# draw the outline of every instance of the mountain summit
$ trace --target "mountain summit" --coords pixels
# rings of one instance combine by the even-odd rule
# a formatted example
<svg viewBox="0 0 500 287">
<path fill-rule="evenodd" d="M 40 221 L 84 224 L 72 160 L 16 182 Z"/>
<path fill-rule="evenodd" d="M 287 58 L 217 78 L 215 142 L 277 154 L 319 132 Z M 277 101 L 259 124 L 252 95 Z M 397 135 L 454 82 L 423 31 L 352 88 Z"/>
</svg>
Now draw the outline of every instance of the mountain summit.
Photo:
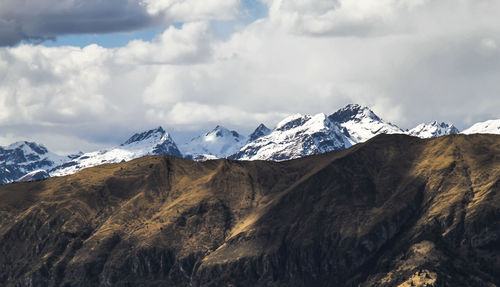
<svg viewBox="0 0 500 287">
<path fill-rule="evenodd" d="M 248 140 L 247 143 L 252 142 L 258 139 L 271 133 L 271 130 L 263 124 L 262 123 L 248 136 Z"/>
<path fill-rule="evenodd" d="M 214 129 L 203 135 L 194 138 L 180 147 L 184 155 L 195 158 L 198 156 L 204 156 L 220 158 L 226 157 L 238 151 L 245 142 L 245 137 L 233 130 L 229 130 L 223 126 L 217 125 Z"/>
<path fill-rule="evenodd" d="M 60 176 L 72 174 L 82 169 L 106 163 L 115 163 L 129 160 L 148 155 L 157 155 L 161 154 L 170 155 L 178 157 L 182 157 L 182 155 L 171 137 L 162 127 L 135 134 L 121 145 L 110 149 L 86 153 L 74 158 L 70 161 L 64 163 L 49 170 L 50 176 Z"/>
<path fill-rule="evenodd" d="M 20 141 L 5 147 L 0 147 L 0 185 L 14 181 L 28 173 L 41 169 L 48 169 L 63 162 L 68 159 L 66 158 L 55 154 L 48 151 L 46 147 L 33 142 L 24 141 Z"/>
<path fill-rule="evenodd" d="M 277 125 L 274 131 L 266 136 L 261 137 L 245 146 L 230 158 L 244 160 L 271 160 L 278 161 L 292 159 L 314 154 L 317 154 L 348 147 L 350 143 L 337 125 L 329 120 L 325 114 L 318 114 L 313 116 L 307 115 L 296 114 L 286 118 Z"/>
<path fill-rule="evenodd" d="M 406 133 L 412 136 L 416 136 L 422 138 L 433 138 L 445 135 L 458 134 L 459 130 L 452 124 L 442 122 L 438 123 L 436 120 L 428 124 L 421 124 L 414 128 Z"/>
<path fill-rule="evenodd" d="M 298 114 L 291 115 L 280 122 L 272 132 L 249 143 L 229 158 L 245 160 L 272 160 L 281 161 L 346 148 L 369 139 L 378 134 L 384 134 L 405 133 L 400 128 L 379 118 L 375 113 L 368 108 L 351 103 L 328 116 L 322 113 L 311 116 Z"/>
</svg>

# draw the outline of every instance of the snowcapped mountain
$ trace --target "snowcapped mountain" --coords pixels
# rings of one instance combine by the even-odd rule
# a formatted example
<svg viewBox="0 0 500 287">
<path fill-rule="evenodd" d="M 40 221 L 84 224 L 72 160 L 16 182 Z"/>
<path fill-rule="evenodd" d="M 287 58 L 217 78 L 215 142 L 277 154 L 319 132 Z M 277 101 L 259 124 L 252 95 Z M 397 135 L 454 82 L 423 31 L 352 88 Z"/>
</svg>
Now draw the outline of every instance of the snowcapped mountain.
<svg viewBox="0 0 500 287">
<path fill-rule="evenodd" d="M 355 104 L 349 104 L 329 116 L 329 119 L 333 122 L 337 123 L 340 127 L 345 128 L 346 134 L 352 144 L 363 142 L 379 134 L 387 134 L 404 133 L 404 131 L 395 125 L 385 121 L 380 118 L 371 110 L 367 107 L 365 107 Z"/>
<path fill-rule="evenodd" d="M 69 159 L 55 154 L 48 151 L 47 148 L 34 142 L 20 141 L 5 147 L 0 147 L 0 184 L 8 183 L 16 180 L 26 174 L 41 169 L 48 169 L 60 164 Z"/>
<path fill-rule="evenodd" d="M 340 109 L 334 113 L 328 116 L 322 113 L 313 116 L 297 114 L 288 117 L 278 124 L 277 126 L 269 135 L 263 136 L 249 143 L 242 148 L 235 154 L 229 157 L 233 159 L 250 160 L 274 160 L 278 161 L 296 158 L 346 148 L 357 143 L 366 141 L 376 135 L 383 133 L 405 133 L 402 129 L 390 123 L 386 122 L 374 114 L 369 108 L 354 104 L 350 104 Z"/>
<path fill-rule="evenodd" d="M 347 148 L 382 133 L 391 134 L 398 133 L 425 138 L 429 138 L 459 133 L 458 129 L 451 124 L 434 122 L 419 125 L 411 130 L 405 131 L 393 124 L 385 121 L 368 108 L 355 104 L 349 104 L 330 115 L 323 114 L 309 115 L 296 114 L 283 119 L 272 131 L 262 123 L 247 137 L 220 126 L 207 133 L 193 139 L 179 147 L 162 127 L 135 134 L 121 145 L 99 151 L 62 156 L 49 152 L 44 146 L 31 142 L 22 141 L 0 148 L 0 184 L 16 181 L 26 181 L 42 179 L 51 176 L 59 176 L 71 174 L 85 168 L 106 163 L 121 162 L 148 155 L 165 154 L 180 157 L 187 157 L 199 161 L 221 158 L 248 160 L 267 160 L 280 161 Z M 482 133 L 500 134 L 500 119 L 478 123 L 463 132 L 463 134 Z"/>
<path fill-rule="evenodd" d="M 263 124 L 261 123 L 248 137 L 247 143 L 253 142 L 254 141 L 261 137 L 269 135 L 272 131 Z"/>
<path fill-rule="evenodd" d="M 246 138 L 235 131 L 231 131 L 224 127 L 218 125 L 211 131 L 203 135 L 194 138 L 190 141 L 180 146 L 181 151 L 186 157 L 190 157 L 197 160 L 220 158 L 224 158 L 238 151 L 245 143 Z"/>
<path fill-rule="evenodd" d="M 426 124 L 421 124 L 414 128 L 406 132 L 409 135 L 414 136 L 422 138 L 433 138 L 446 135 L 454 134 L 458 134 L 459 130 L 452 124 L 443 122 L 439 123 L 436 121 Z"/>
<path fill-rule="evenodd" d="M 498 120 L 490 120 L 483 122 L 477 123 L 473 125 L 469 128 L 461 132 L 464 134 L 474 134 L 478 133 L 493 134 L 500 134 L 500 119 L 496 119 Z"/>
<path fill-rule="evenodd" d="M 286 118 L 278 124 L 276 128 L 271 133 L 245 145 L 242 149 L 235 154 L 230 158 L 245 160 L 271 160 L 278 161 L 297 158 L 309 155 L 327 152 L 338 149 L 342 149 L 351 146 L 350 142 L 338 126 L 329 119 L 326 115 L 321 113 L 313 116 L 307 115 L 296 114 Z"/>
<path fill-rule="evenodd" d="M 177 146 L 168 133 L 165 132 L 162 127 L 157 127 L 159 128 L 135 134 L 125 142 L 119 146 L 104 150 L 86 153 L 83 154 L 49 170 L 50 176 L 61 176 L 71 174 L 85 168 L 107 163 L 115 163 L 130 160 L 148 155 L 166 154 L 178 157 L 182 156 Z"/>
</svg>

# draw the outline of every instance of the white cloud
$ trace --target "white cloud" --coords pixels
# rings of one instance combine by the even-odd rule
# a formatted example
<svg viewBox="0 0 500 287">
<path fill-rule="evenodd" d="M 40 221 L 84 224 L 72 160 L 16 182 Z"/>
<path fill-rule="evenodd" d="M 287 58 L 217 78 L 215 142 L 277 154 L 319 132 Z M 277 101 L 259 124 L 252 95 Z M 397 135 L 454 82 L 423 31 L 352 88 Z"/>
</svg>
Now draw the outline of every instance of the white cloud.
<svg viewBox="0 0 500 287">
<path fill-rule="evenodd" d="M 173 64 L 180 63 L 184 64 L 200 62 L 208 58 L 211 52 L 211 31 L 207 22 L 186 23 L 181 29 L 177 29 L 172 26 L 159 35 L 150 42 L 139 40 L 132 41 L 126 46 L 117 50 L 116 60 L 120 62 L 131 64 L 131 63 L 142 64 Z"/>
<path fill-rule="evenodd" d="M 143 0 L 139 3 L 144 7 L 145 7 L 148 13 L 152 15 L 162 17 L 169 21 L 175 18 L 177 22 L 181 22 L 207 20 L 215 19 L 222 20 L 230 20 L 237 14 L 240 3 L 238 0 L 193 0 L 189 1 L 181 0 Z"/>
<path fill-rule="evenodd" d="M 271 10 L 268 17 L 258 20 L 235 33 L 227 40 L 216 39 L 207 21 L 186 22 L 181 28 L 170 27 L 152 41 L 133 41 L 121 48 L 108 49 L 93 45 L 84 48 L 66 47 L 51 48 L 27 45 L 0 49 L 0 122 L 2 132 L 11 138 L 34 134 L 55 135 L 42 137 L 48 146 L 61 151 L 66 144 L 56 139 L 79 137 L 84 147 L 124 140 L 129 133 L 161 124 L 168 130 L 194 130 L 207 129 L 218 123 L 247 132 L 261 122 L 271 126 L 288 113 L 331 113 L 342 105 L 351 102 L 372 106 L 380 116 L 406 128 L 434 119 L 451 121 L 463 128 L 476 121 L 500 117 L 497 108 L 500 104 L 500 52 L 497 46 L 500 40 L 500 22 L 495 11 L 500 11 L 500 3 L 496 1 L 449 0 L 429 1 L 281 1 L 268 1 Z"/>
<path fill-rule="evenodd" d="M 303 1 L 291 0 L 269 0 L 268 3 L 270 10 L 270 19 L 279 25 L 295 33 L 317 36 L 331 35 L 344 36 L 357 36 L 387 34 L 391 31 L 397 31 L 404 30 L 408 27 L 401 27 L 399 20 L 403 18 L 425 4 L 426 0 L 408 0 L 404 1 L 396 0 L 381 0 L 377 1 L 367 0 L 307 0 Z"/>
</svg>

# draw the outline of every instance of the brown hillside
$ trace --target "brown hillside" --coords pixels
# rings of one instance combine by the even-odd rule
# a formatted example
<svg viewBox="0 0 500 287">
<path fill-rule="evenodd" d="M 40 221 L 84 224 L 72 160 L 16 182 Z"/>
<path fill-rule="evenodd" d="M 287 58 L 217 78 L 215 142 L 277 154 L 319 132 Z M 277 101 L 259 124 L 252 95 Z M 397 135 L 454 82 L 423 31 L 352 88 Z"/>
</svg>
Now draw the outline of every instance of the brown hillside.
<svg viewBox="0 0 500 287">
<path fill-rule="evenodd" d="M 70 176 L 29 183 L 10 184 L 0 187 L 0 286 L 427 286 L 500 286 L 500 135 L 456 135 L 427 140 L 400 135 L 382 135 L 350 149 L 281 163 L 256 161 L 250 162 L 219 160 L 200 163 L 166 156 L 146 157 L 128 162 L 91 168 Z"/>
</svg>

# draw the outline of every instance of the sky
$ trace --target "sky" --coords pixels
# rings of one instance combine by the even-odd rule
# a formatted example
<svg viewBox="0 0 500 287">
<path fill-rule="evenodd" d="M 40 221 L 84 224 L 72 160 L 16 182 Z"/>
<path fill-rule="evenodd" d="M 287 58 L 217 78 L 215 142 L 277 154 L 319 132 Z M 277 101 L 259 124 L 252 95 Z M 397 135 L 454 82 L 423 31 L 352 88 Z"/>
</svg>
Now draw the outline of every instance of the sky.
<svg viewBox="0 0 500 287">
<path fill-rule="evenodd" d="M 284 117 L 298 112 L 303 114 L 330 113 L 351 102 L 370 107 L 377 115 L 406 129 L 435 120 L 454 123 L 461 131 L 476 122 L 500 118 L 500 1 L 495 0 L 132 0 L 3 0 L 0 4 L 0 146 L 19 140 L 35 141 L 60 154 L 93 150 L 120 143 L 136 132 L 162 126 L 180 143 L 219 124 L 248 134 L 261 122 L 272 127 Z"/>
</svg>

